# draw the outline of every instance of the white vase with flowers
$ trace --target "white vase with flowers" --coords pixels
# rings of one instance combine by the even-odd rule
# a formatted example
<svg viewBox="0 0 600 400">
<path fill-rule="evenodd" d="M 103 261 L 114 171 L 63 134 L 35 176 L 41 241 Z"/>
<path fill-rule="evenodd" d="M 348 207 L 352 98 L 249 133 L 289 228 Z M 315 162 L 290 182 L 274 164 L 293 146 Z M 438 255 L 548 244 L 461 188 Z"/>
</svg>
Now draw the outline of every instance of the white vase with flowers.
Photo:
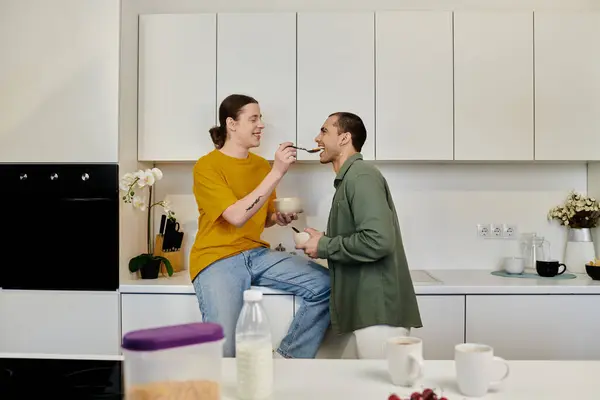
<svg viewBox="0 0 600 400">
<path fill-rule="evenodd" d="M 596 258 L 594 243 L 591 230 L 598 226 L 600 218 L 600 204 L 595 198 L 571 191 L 564 203 L 551 209 L 548 214 L 548 219 L 556 221 L 561 225 L 568 229 L 565 250 L 564 262 L 568 270 L 573 273 L 586 273 L 585 264 Z"/>
</svg>

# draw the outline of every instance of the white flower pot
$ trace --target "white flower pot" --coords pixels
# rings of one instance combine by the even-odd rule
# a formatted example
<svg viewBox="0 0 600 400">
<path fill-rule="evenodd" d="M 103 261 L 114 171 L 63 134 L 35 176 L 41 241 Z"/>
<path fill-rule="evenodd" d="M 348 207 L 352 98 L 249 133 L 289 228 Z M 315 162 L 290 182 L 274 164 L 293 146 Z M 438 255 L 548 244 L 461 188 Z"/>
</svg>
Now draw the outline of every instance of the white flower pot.
<svg viewBox="0 0 600 400">
<path fill-rule="evenodd" d="M 569 229 L 565 251 L 564 262 L 567 268 L 567 270 L 573 273 L 584 274 L 586 273 L 585 265 L 596 257 L 593 240 L 590 229 L 585 228 L 583 229 Z"/>
</svg>

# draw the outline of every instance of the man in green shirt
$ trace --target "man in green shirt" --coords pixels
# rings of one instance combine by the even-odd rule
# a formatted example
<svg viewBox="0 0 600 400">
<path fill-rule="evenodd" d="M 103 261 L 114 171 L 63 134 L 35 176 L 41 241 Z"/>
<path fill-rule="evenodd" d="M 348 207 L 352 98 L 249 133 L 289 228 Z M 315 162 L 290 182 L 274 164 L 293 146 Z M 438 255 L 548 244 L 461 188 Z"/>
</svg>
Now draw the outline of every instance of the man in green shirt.
<svg viewBox="0 0 600 400">
<path fill-rule="evenodd" d="M 412 327 L 423 327 L 401 237 L 397 214 L 387 182 L 375 165 L 364 162 L 360 152 L 367 136 L 366 129 L 360 117 L 349 112 L 340 112 L 329 115 L 315 140 L 322 149 L 319 160 L 323 164 L 331 163 L 336 174 L 334 182 L 335 191 L 325 234 L 307 227 L 310 238 L 307 242 L 298 246 L 311 258 L 326 259 L 330 270 L 331 286 L 330 311 L 333 331 L 349 340 L 355 339 L 358 358 L 384 359 L 384 342 L 391 336 L 408 336 Z"/>
</svg>

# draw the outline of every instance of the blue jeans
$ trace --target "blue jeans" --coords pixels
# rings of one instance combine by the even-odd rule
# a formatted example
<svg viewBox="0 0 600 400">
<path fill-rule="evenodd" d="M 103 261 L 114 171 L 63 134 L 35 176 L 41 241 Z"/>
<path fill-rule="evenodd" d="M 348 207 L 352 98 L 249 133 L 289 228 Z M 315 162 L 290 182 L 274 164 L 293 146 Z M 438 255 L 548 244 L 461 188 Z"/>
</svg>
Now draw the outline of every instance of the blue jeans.
<svg viewBox="0 0 600 400">
<path fill-rule="evenodd" d="M 267 287 L 288 292 L 300 297 L 303 301 L 277 351 L 284 358 L 314 358 L 330 322 L 329 308 L 330 286 L 329 270 L 305 258 L 260 247 L 215 262 L 200 272 L 193 282 L 194 287 L 199 303 L 204 322 L 212 322 L 222 324 L 225 334 L 224 357 L 235 357 L 235 331 L 237 320 L 243 304 L 243 291 L 249 289 L 251 285 Z"/>
</svg>

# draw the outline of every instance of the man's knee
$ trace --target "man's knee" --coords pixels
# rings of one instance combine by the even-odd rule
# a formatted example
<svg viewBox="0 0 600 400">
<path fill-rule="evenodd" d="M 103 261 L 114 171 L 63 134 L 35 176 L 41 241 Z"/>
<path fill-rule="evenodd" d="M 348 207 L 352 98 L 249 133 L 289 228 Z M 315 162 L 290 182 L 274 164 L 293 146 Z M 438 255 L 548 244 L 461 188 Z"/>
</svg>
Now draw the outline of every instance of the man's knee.
<svg viewBox="0 0 600 400">
<path fill-rule="evenodd" d="M 313 277 L 312 288 L 312 295 L 309 297 L 313 300 L 318 300 L 322 299 L 329 298 L 331 291 L 331 286 L 330 277 L 328 272 L 324 273 L 318 270 L 313 270 L 314 272 L 312 273 Z"/>
<path fill-rule="evenodd" d="M 327 300 L 330 298 L 331 291 L 329 286 L 324 286 L 319 290 L 315 292 L 315 294 L 311 297 L 312 301 L 316 301 Z"/>
</svg>

